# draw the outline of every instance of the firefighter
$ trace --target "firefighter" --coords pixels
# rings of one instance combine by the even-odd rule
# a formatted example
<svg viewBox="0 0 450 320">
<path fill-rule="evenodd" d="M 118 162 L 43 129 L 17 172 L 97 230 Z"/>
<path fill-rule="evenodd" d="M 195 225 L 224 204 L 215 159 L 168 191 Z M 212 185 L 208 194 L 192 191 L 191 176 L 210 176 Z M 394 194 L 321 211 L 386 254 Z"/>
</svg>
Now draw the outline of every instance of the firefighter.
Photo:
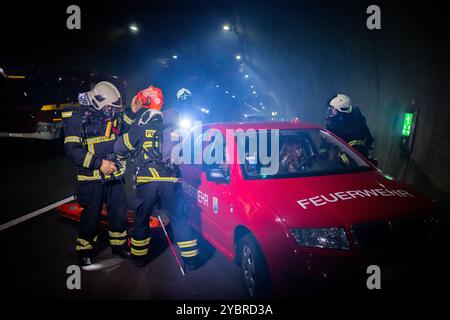
<svg viewBox="0 0 450 320">
<path fill-rule="evenodd" d="M 130 130 L 116 141 L 114 151 L 122 157 L 132 154 L 134 181 L 136 189 L 136 215 L 131 236 L 131 252 L 133 264 L 138 267 L 144 267 L 149 261 L 149 245 L 151 237 L 149 225 L 149 219 L 154 209 L 159 208 L 168 212 L 176 240 L 186 267 L 191 270 L 196 269 L 200 266 L 200 262 L 197 241 L 194 237 L 188 221 L 188 217 L 183 207 L 183 196 L 181 186 L 179 182 L 179 170 L 170 160 L 162 157 L 163 115 L 161 111 L 163 103 L 162 90 L 152 87 L 141 91 L 134 100 L 139 110 L 135 117 L 135 121 Z"/>
<path fill-rule="evenodd" d="M 117 159 L 113 151 L 115 141 L 122 133 L 128 129 L 133 121 L 134 113 L 129 110 L 122 112 L 122 105 L 121 96 L 117 88 L 112 83 L 101 81 L 90 91 L 79 95 L 80 106 L 67 108 L 62 113 L 65 134 L 64 145 L 66 154 L 74 165 L 77 171 L 78 186 L 76 192 L 77 201 L 84 209 L 80 219 L 79 232 L 76 247 L 81 267 L 91 265 L 95 252 L 95 245 L 97 238 L 97 230 L 99 226 L 103 204 L 106 203 L 109 234 L 109 239 L 113 254 L 125 259 L 130 257 L 130 250 L 128 246 L 127 223 L 127 201 L 123 187 L 124 181 L 125 161 Z"/>
<path fill-rule="evenodd" d="M 334 133 L 367 158 L 369 158 L 369 151 L 372 147 L 374 140 L 366 123 L 366 120 L 358 107 L 352 106 L 351 99 L 346 95 L 342 94 L 338 94 L 329 103 L 330 106 L 328 111 L 327 120 L 327 129 Z"/>
<path fill-rule="evenodd" d="M 182 89 L 178 90 L 176 94 L 178 107 L 176 108 L 180 111 L 179 112 L 183 113 L 192 109 L 192 94 L 190 90 L 186 88 L 180 88 Z"/>
</svg>

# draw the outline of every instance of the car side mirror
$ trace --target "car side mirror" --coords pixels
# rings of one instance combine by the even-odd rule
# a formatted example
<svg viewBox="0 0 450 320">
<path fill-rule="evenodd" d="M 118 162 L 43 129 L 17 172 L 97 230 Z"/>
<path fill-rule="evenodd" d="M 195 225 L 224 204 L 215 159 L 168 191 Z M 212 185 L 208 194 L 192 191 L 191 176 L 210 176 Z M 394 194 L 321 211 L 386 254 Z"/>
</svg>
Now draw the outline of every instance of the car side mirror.
<svg viewBox="0 0 450 320">
<path fill-rule="evenodd" d="M 215 169 L 210 169 L 206 170 L 206 179 L 209 181 L 217 183 L 228 183 L 229 181 L 229 176 L 225 175 L 224 171 L 220 168 L 213 168 Z"/>
</svg>

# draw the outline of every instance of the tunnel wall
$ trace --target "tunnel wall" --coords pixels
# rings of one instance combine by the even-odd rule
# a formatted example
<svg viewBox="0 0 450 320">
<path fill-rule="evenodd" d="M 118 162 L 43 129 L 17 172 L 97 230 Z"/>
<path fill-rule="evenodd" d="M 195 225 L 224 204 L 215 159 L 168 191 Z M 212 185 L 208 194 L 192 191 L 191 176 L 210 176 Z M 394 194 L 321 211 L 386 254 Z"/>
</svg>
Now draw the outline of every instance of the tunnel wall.
<svg viewBox="0 0 450 320">
<path fill-rule="evenodd" d="M 366 5 L 360 2 L 336 3 L 320 2 L 297 4 L 295 7 L 276 5 L 252 10 L 247 17 L 240 17 L 240 21 L 261 21 L 252 25 L 241 23 L 245 39 L 248 62 L 268 85 L 266 90 L 277 96 L 279 104 L 273 106 L 288 118 L 297 116 L 306 121 L 324 125 L 327 102 L 335 93 L 345 93 L 352 97 L 354 105 L 359 106 L 365 115 L 369 126 L 376 140 L 374 151 L 382 170 L 430 195 L 448 210 L 450 206 L 450 133 L 448 121 L 450 120 L 449 91 L 448 43 L 440 8 L 418 3 L 410 7 L 400 3 L 381 6 L 382 14 L 382 30 L 370 31 L 366 28 Z M 399 146 L 403 113 L 407 107 L 417 108 L 419 113 L 413 149 L 409 157 L 401 157 Z M 343 12 L 350 18 L 342 21 Z"/>
</svg>

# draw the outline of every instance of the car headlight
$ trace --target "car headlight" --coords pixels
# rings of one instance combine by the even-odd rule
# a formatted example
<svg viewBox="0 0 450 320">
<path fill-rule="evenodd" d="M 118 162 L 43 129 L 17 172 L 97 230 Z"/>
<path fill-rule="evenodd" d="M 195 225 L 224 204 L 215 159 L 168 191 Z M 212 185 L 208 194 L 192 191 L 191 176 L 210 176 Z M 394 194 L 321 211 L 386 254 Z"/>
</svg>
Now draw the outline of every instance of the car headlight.
<svg viewBox="0 0 450 320">
<path fill-rule="evenodd" d="M 303 246 L 319 248 L 336 249 L 348 250 L 350 249 L 346 234 L 343 228 L 339 227 L 334 227 L 332 228 L 307 228 L 291 229 L 292 234 L 298 244 Z"/>
</svg>

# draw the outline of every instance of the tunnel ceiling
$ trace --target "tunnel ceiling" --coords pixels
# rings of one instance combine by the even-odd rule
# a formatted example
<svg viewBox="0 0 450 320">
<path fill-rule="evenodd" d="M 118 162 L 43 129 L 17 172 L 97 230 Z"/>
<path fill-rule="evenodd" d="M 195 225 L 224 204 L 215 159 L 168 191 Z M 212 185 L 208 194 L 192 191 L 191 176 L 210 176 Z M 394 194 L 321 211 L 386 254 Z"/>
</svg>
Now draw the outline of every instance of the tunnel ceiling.
<svg viewBox="0 0 450 320">
<path fill-rule="evenodd" d="M 182 2 L 178 1 L 117 1 L 106 6 L 102 3 L 82 2 L 82 30 L 70 31 L 65 28 L 67 6 L 72 3 L 62 1 L 48 6 L 35 2 L 24 7 L 19 3 L 7 4 L 10 14 L 1 20 L 2 44 L 1 60 L 4 66 L 20 66 L 40 68 L 92 70 L 121 75 L 128 80 L 131 92 L 153 83 L 169 92 L 168 103 L 174 103 L 176 89 L 187 86 L 194 94 L 197 104 L 208 107 L 220 116 L 233 114 L 252 113 L 278 111 L 288 116 L 301 116 L 308 120 L 317 120 L 323 112 L 326 101 L 334 91 L 348 89 L 340 84 L 339 78 L 347 77 L 346 72 L 350 65 L 349 60 L 362 62 L 356 71 L 376 73 L 376 39 L 365 30 L 365 1 L 336 2 L 332 1 L 219 1 Z M 130 33 L 129 24 L 136 24 L 140 31 L 135 34 Z M 228 31 L 222 30 L 225 23 L 230 27 Z M 357 82 L 365 79 L 353 79 Z"/>
</svg>

